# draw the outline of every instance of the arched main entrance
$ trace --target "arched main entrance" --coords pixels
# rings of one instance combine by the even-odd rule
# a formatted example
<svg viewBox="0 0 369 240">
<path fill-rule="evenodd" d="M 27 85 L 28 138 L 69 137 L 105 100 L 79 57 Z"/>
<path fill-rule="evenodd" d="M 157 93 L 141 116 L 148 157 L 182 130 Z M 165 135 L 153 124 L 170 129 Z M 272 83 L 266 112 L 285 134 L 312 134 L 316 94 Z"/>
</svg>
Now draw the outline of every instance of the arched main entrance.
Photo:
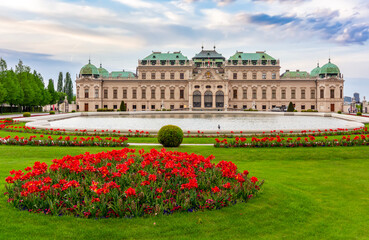
<svg viewBox="0 0 369 240">
<path fill-rule="evenodd" d="M 224 95 L 223 91 L 217 91 L 216 94 L 216 105 L 217 109 L 219 107 L 224 107 Z"/>
<path fill-rule="evenodd" d="M 207 108 L 211 108 L 213 105 L 213 99 L 212 92 L 210 91 L 206 91 L 204 94 L 204 106 Z"/>
<path fill-rule="evenodd" d="M 201 92 L 199 91 L 194 91 L 193 94 L 193 107 L 201 107 Z"/>
</svg>

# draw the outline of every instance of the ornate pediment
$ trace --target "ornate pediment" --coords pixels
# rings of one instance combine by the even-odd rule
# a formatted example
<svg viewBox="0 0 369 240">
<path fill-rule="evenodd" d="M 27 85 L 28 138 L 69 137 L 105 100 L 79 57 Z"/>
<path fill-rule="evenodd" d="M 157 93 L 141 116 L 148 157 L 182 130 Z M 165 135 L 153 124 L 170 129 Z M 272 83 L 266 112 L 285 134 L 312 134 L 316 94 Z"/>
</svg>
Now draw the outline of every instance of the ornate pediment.
<svg viewBox="0 0 369 240">
<path fill-rule="evenodd" d="M 211 68 L 207 69 L 201 69 L 201 70 L 194 78 L 195 82 L 197 79 L 198 81 L 217 80 L 224 80 L 224 79 L 218 72 L 213 69 L 209 69 Z"/>
</svg>

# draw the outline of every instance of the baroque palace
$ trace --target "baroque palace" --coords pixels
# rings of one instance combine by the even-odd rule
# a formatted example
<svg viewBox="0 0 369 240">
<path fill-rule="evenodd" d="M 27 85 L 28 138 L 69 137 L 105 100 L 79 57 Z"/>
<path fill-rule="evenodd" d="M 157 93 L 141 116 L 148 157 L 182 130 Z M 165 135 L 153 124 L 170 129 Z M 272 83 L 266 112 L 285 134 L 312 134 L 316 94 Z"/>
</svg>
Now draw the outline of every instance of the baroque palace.
<svg viewBox="0 0 369 240">
<path fill-rule="evenodd" d="M 286 107 L 291 101 L 297 111 L 308 110 L 317 110 L 321 112 L 343 111 L 343 92 L 344 80 L 338 67 L 330 62 L 321 67 L 318 66 L 309 73 L 305 71 L 287 71 L 280 75 L 280 62 L 263 51 L 254 53 L 237 52 L 227 59 L 217 52 L 214 46 L 214 50 L 203 50 L 190 60 L 180 52 L 165 53 L 159 52 L 154 52 L 138 62 L 138 66 L 135 73 L 127 71 L 117 71 L 109 72 L 100 65 L 99 69 L 89 62 L 81 69 L 76 81 L 77 98 L 76 96 L 77 111 L 95 111 L 100 108 L 119 109 L 121 102 L 124 101 L 128 111 L 152 111 L 160 109 L 183 110 L 232 110 L 255 109 L 261 111 L 267 111 L 277 107 Z"/>
</svg>

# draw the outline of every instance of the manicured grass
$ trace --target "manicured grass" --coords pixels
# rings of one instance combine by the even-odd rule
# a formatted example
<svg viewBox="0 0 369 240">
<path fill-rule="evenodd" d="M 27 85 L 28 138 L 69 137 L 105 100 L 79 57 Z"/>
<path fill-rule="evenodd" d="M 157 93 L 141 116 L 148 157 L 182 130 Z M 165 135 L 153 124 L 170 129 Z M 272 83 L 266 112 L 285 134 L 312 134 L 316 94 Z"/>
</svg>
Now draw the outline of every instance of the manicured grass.
<svg viewBox="0 0 369 240">
<path fill-rule="evenodd" d="M 219 210 L 145 218 L 89 220 L 71 217 L 54 217 L 20 211 L 7 204 L 5 198 L 0 199 L 0 233 L 1 239 L 116 239 L 129 238 L 162 239 L 327 239 L 366 239 L 369 234 L 367 226 L 369 219 L 369 207 L 368 203 L 369 189 L 369 147 L 302 148 L 288 149 L 283 148 L 249 149 L 216 149 L 212 147 L 198 147 L 183 146 L 175 150 L 207 155 L 213 154 L 217 160 L 232 160 L 241 170 L 248 169 L 251 175 L 265 180 L 263 193 L 246 204 L 239 204 Z M 50 163 L 52 159 L 68 155 L 75 155 L 88 151 L 92 153 L 109 150 L 108 148 L 52 147 L 0 146 L 0 193 L 4 192 L 4 180 L 10 169 L 22 169 L 36 161 L 43 161 Z"/>
</svg>

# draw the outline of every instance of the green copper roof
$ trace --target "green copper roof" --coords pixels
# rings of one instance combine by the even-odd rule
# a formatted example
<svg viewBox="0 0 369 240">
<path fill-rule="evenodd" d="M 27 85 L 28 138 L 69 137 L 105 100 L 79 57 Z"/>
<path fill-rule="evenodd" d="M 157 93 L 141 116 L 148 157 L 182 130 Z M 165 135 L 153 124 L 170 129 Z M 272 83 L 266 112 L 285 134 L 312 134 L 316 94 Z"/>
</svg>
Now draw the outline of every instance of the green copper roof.
<svg viewBox="0 0 369 240">
<path fill-rule="evenodd" d="M 329 75 L 334 74 L 332 75 L 339 74 L 340 74 L 340 70 L 339 69 L 336 65 L 331 63 L 329 58 L 329 62 L 320 68 L 320 72 L 319 75 L 325 74 Z"/>
<path fill-rule="evenodd" d="M 115 78 L 134 78 L 135 76 L 136 75 L 132 72 L 126 71 L 114 71 L 110 73 L 110 77 Z"/>
<path fill-rule="evenodd" d="M 312 70 L 310 74 L 311 77 L 315 77 L 319 75 L 320 71 L 319 62 L 317 66 L 317 67 Z"/>
<path fill-rule="evenodd" d="M 286 72 L 282 74 L 281 78 L 308 78 L 309 76 L 309 74 L 305 71 L 286 71 Z"/>
<path fill-rule="evenodd" d="M 99 66 L 98 70 L 101 77 L 108 77 L 109 76 L 109 72 L 104 68 L 103 69 L 102 64 L 100 64 L 100 68 Z"/>
<path fill-rule="evenodd" d="M 223 55 L 218 53 L 214 50 L 202 50 L 201 52 L 195 55 L 195 57 L 191 58 L 195 61 L 201 59 L 222 59 L 224 62 L 225 58 L 222 56 Z"/>
<path fill-rule="evenodd" d="M 229 60 L 277 60 L 266 53 L 265 52 L 247 53 L 239 52 L 237 51 L 234 55 L 229 58 Z"/>
<path fill-rule="evenodd" d="M 187 60 L 189 59 L 180 52 L 176 52 L 170 53 L 171 52 L 165 53 L 157 52 L 153 52 L 153 53 L 143 59 L 144 60 L 179 60 Z"/>
<path fill-rule="evenodd" d="M 91 63 L 89 59 L 89 63 L 82 67 L 80 71 L 80 74 L 83 75 L 99 75 L 99 72 L 97 68 L 92 64 Z"/>
</svg>

